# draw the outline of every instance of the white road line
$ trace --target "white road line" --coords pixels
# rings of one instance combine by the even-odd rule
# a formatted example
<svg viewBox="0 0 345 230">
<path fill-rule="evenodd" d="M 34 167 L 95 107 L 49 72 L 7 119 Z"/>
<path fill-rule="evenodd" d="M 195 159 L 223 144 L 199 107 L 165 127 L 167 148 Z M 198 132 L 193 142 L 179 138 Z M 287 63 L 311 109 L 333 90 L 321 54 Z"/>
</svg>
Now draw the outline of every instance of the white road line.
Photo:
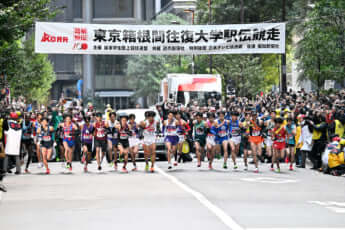
<svg viewBox="0 0 345 230">
<path fill-rule="evenodd" d="M 202 204 L 212 212 L 228 227 L 233 230 L 243 230 L 245 229 L 238 224 L 229 216 L 222 210 L 220 208 L 213 204 L 203 195 L 201 193 L 194 190 L 188 186 L 184 184 L 175 177 L 172 176 L 168 174 L 164 171 L 156 166 L 157 171 L 165 177 L 167 178 L 175 184 L 196 198 Z"/>
<path fill-rule="evenodd" d="M 293 228 L 248 228 L 245 230 L 345 230 L 345 228 L 312 228 L 314 227 L 306 228 L 295 228 L 291 227 Z"/>
<path fill-rule="evenodd" d="M 0 191 L 0 203 L 2 200 L 2 193 L 4 192 Z"/>
</svg>

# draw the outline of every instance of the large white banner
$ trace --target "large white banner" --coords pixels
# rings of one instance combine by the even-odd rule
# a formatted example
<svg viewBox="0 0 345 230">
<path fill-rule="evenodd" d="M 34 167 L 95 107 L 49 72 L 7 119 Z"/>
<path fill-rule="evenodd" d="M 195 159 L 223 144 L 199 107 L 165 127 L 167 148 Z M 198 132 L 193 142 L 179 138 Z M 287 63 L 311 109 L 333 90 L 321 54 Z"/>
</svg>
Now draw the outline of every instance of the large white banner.
<svg viewBox="0 0 345 230">
<path fill-rule="evenodd" d="M 163 55 L 170 54 L 175 55 L 182 54 L 241 54 L 264 53 L 285 53 L 285 23 L 238 24 L 230 25 L 122 25 L 100 24 L 62 23 L 41 22 L 37 22 L 35 30 L 35 51 L 39 53 L 89 54 L 129 55 L 146 54 Z"/>
</svg>

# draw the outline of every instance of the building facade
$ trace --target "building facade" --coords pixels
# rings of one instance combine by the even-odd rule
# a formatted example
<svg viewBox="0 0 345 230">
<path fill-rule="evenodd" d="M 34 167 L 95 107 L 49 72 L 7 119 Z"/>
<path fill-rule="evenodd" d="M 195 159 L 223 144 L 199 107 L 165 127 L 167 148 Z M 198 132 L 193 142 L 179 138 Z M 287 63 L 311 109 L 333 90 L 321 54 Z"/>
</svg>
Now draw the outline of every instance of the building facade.
<svg viewBox="0 0 345 230">
<path fill-rule="evenodd" d="M 51 98 L 57 100 L 62 94 L 66 97 L 75 97 L 77 94 L 77 81 L 83 78 L 83 96 L 89 96 L 93 95 L 100 98 L 102 104 L 111 104 L 114 108 L 121 109 L 133 106 L 130 98 L 133 92 L 126 79 L 127 57 L 123 55 L 82 55 L 60 54 L 48 55 L 53 64 L 57 78 L 52 87 Z M 63 12 L 56 17 L 53 21 L 70 23 L 74 22 L 79 23 L 118 24 L 141 24 L 148 20 L 151 20 L 156 13 L 156 4 L 160 5 L 160 1 L 152 0 L 59 0 L 55 3 L 57 7 L 63 7 Z"/>
</svg>

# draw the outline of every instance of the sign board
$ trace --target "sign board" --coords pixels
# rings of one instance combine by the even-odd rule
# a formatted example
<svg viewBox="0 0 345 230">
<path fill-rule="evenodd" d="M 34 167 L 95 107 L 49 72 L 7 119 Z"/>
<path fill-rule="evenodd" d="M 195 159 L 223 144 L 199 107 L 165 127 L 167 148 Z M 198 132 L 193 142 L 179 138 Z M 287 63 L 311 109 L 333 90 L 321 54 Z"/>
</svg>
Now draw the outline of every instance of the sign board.
<svg viewBox="0 0 345 230">
<path fill-rule="evenodd" d="M 331 89 L 335 87 L 335 81 L 333 80 L 325 80 L 324 85 L 324 89 L 327 90 Z"/>
<path fill-rule="evenodd" d="M 36 22 L 35 31 L 35 52 L 40 53 L 86 54 L 117 55 L 177 55 L 200 54 L 236 54 L 285 53 L 285 23 L 238 24 L 230 25 L 122 25 L 100 24 L 64 23 L 41 22 Z"/>
</svg>

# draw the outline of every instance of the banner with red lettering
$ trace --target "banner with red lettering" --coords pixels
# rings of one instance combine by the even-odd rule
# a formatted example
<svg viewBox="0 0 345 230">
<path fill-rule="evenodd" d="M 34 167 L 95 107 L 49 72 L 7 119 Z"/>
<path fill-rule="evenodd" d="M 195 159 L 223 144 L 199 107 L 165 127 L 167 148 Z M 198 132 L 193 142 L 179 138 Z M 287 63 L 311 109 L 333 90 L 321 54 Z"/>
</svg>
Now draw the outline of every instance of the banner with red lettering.
<svg viewBox="0 0 345 230">
<path fill-rule="evenodd" d="M 89 54 L 131 55 L 144 54 L 164 55 L 171 54 L 175 55 L 196 54 L 223 54 L 276 53 L 285 53 L 285 23 L 238 24 L 230 25 L 121 25 L 99 24 L 62 23 L 42 22 L 37 22 L 35 30 L 35 51 L 39 53 Z"/>
</svg>

